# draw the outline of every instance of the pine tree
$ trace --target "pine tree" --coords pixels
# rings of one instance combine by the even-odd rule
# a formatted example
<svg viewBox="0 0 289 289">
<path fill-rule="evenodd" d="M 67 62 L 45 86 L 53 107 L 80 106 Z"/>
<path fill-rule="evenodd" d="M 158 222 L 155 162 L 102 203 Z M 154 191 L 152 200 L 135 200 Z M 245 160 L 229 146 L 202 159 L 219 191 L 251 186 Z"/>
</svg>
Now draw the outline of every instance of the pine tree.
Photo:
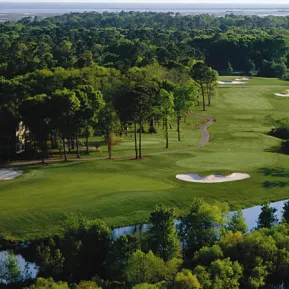
<svg viewBox="0 0 289 289">
<path fill-rule="evenodd" d="M 148 239 L 149 247 L 153 252 L 161 257 L 166 261 L 171 259 L 175 257 L 179 251 L 180 248 L 178 235 L 174 221 L 177 217 L 176 213 L 173 209 L 160 205 L 161 206 L 156 206 L 155 210 L 151 213 L 150 222 L 152 225 L 148 233 Z"/>
<path fill-rule="evenodd" d="M 265 203 L 262 207 L 261 212 L 258 218 L 257 227 L 260 228 L 270 228 L 275 225 L 278 219 L 277 219 L 276 215 L 277 209 L 275 208 L 271 208 L 268 203 Z"/>
</svg>

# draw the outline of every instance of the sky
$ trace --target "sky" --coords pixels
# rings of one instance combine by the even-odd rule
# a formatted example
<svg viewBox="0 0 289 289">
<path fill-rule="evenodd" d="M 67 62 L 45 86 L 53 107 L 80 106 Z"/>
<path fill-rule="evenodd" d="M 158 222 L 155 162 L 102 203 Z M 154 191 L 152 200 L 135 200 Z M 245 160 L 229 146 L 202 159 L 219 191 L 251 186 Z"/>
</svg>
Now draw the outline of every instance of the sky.
<svg viewBox="0 0 289 289">
<path fill-rule="evenodd" d="M 0 0 L 0 2 L 19 2 L 23 3 L 28 2 L 39 2 L 37 3 L 46 2 L 65 2 L 69 3 L 72 2 L 93 3 L 216 3 L 214 4 L 221 3 L 225 3 L 236 4 L 234 3 L 251 4 L 255 5 L 258 4 L 272 4 L 270 5 L 279 4 L 289 4 L 289 0 L 234 0 L 27 0 L 9 0 L 11 1 L 5 0 Z"/>
</svg>

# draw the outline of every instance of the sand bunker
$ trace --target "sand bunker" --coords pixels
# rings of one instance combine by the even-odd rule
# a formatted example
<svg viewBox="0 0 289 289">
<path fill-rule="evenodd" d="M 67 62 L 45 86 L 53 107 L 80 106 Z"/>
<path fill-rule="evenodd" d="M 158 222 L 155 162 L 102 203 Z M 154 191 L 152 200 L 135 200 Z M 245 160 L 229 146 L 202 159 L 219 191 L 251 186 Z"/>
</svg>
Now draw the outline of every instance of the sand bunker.
<svg viewBox="0 0 289 289">
<path fill-rule="evenodd" d="M 0 170 L 0 180 L 12 180 L 19 176 L 20 175 L 24 173 L 20 171 L 10 170 Z"/>
<path fill-rule="evenodd" d="M 232 85 L 241 84 L 247 84 L 247 82 L 241 81 L 219 81 L 216 83 L 224 85 L 231 85 L 234 84 Z"/>
<path fill-rule="evenodd" d="M 277 93 L 275 93 L 276 96 L 285 97 L 289 97 L 289 90 L 285 90 L 287 91 L 287 94 Z"/>
<path fill-rule="evenodd" d="M 247 81 L 251 79 L 247 78 L 237 78 L 234 80 L 239 81 Z"/>
<path fill-rule="evenodd" d="M 196 174 L 182 174 L 176 175 L 176 177 L 177 179 L 189 182 L 204 183 L 215 183 L 228 182 L 242 180 L 250 178 L 250 175 L 245 173 L 231 173 L 233 174 L 227 176 L 219 175 L 210 175 L 206 177 L 203 177 Z"/>
</svg>

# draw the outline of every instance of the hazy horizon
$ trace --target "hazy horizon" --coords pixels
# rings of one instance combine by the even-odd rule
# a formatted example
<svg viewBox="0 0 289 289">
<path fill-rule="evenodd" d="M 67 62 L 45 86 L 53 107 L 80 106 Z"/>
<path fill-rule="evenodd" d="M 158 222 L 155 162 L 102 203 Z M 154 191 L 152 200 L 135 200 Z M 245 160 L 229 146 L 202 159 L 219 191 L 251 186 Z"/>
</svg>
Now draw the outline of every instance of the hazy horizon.
<svg viewBox="0 0 289 289">
<path fill-rule="evenodd" d="M 31 16 L 38 16 L 43 17 L 59 15 L 67 13 L 76 12 L 80 13 L 93 11 L 101 13 L 105 12 L 116 13 L 123 11 L 134 11 L 147 12 L 145 11 L 179 13 L 185 15 L 212 14 L 219 17 L 227 14 L 244 15 L 256 15 L 262 17 L 270 15 L 279 16 L 289 16 L 289 3 L 283 1 L 269 2 L 265 0 L 261 3 L 244 1 L 232 1 L 228 2 L 215 0 L 207 0 L 201 3 L 200 0 L 188 1 L 181 0 L 177 3 L 170 0 L 142 0 L 136 1 L 126 0 L 102 1 L 104 0 L 79 2 L 79 0 L 70 1 L 40 0 L 28 1 L 12 0 L 9 2 L 0 0 L 0 22 L 11 20 L 18 20 L 24 17 Z"/>
<path fill-rule="evenodd" d="M 81 3 L 86 4 L 101 3 L 105 4 L 118 3 L 122 3 L 137 4 L 141 3 L 146 4 L 168 4 L 166 3 L 173 4 L 197 4 L 201 5 L 212 4 L 244 4 L 253 6 L 264 5 L 268 5 L 272 6 L 280 4 L 288 4 L 289 6 L 288 0 L 275 0 L 273 4 L 271 0 L 255 0 L 253 4 L 251 0 L 220 0 L 222 1 L 216 0 L 208 0 L 204 1 L 196 0 L 182 0 L 178 1 L 172 0 L 139 0 L 135 1 L 131 0 L 112 0 L 108 1 L 98 0 L 85 0 L 85 2 L 80 0 L 63 0 L 59 1 L 55 0 L 31 0 L 27 1 L 21 0 L 12 0 L 8 2 L 7 0 L 0 0 L 1 3 L 30 3 Z"/>
</svg>

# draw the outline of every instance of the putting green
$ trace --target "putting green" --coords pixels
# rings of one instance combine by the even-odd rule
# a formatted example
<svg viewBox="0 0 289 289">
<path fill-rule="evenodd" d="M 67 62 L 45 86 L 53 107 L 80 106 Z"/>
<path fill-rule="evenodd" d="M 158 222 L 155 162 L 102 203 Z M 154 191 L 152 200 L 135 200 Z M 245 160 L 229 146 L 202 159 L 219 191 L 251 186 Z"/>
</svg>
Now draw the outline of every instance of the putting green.
<svg viewBox="0 0 289 289">
<path fill-rule="evenodd" d="M 238 132 L 230 134 L 235 137 L 244 138 L 257 138 L 259 137 L 257 133 L 253 132 Z"/>
<path fill-rule="evenodd" d="M 269 153 L 257 153 L 243 152 L 234 153 L 229 151 L 226 153 L 209 153 L 202 155 L 198 155 L 194 157 L 183 160 L 177 162 L 177 165 L 183 168 L 192 170 L 188 173 L 198 173 L 199 170 L 203 168 L 211 168 L 211 172 L 212 171 L 218 172 L 218 170 L 232 170 L 233 172 L 240 171 L 240 170 L 246 172 L 254 168 L 258 168 L 263 166 L 269 163 L 273 165 L 277 162 L 277 158 L 273 154 Z"/>
</svg>

